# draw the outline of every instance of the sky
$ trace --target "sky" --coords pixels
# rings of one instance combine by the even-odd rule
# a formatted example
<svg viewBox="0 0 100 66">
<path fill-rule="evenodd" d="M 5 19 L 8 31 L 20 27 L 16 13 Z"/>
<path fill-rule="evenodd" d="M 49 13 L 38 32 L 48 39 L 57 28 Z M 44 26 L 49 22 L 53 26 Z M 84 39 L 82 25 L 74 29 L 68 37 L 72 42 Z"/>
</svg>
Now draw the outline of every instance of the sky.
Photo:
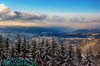
<svg viewBox="0 0 100 66">
<path fill-rule="evenodd" d="M 90 12 L 95 13 L 100 12 L 100 6 L 99 8 L 100 4 L 100 0 L 0 0 L 0 3 L 6 4 L 8 6 L 14 9 L 15 10 L 23 10 L 31 12 L 44 12 L 42 13 L 49 12 L 65 12 L 70 13 L 68 12 L 75 13 L 92 13 Z"/>
<path fill-rule="evenodd" d="M 54 25 L 63 26 L 70 26 L 76 28 L 91 28 L 100 26 L 100 6 L 99 8 L 100 4 L 100 0 L 0 0 L 0 26 L 56 26 Z M 23 23 L 24 21 L 24 25 Z"/>
</svg>

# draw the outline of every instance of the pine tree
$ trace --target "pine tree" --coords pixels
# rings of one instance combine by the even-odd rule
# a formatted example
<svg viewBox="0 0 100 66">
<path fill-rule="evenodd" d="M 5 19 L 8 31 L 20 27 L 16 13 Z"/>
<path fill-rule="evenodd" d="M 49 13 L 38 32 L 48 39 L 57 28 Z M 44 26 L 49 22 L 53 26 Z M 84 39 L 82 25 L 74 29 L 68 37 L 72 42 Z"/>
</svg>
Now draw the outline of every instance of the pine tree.
<svg viewBox="0 0 100 66">
<path fill-rule="evenodd" d="M 66 52 L 67 54 L 66 50 L 66 46 L 63 44 L 61 44 L 59 49 L 59 53 L 57 59 L 59 61 L 56 61 L 60 64 L 57 65 L 61 66 L 65 66 L 63 65 L 67 62 L 65 62 L 67 57 Z"/>
<path fill-rule="evenodd" d="M 4 36 L 0 35 L 0 44 L 3 43 L 3 37 Z"/>
<path fill-rule="evenodd" d="M 75 64 L 75 55 L 72 45 L 69 45 L 68 48 L 67 53 L 66 66 L 74 66 Z"/>
<path fill-rule="evenodd" d="M 0 35 L 0 59 L 5 59 L 6 57 L 4 49 L 5 48 L 4 44 L 4 40 L 2 35 Z"/>
<path fill-rule="evenodd" d="M 94 66 L 93 53 L 92 55 L 91 47 L 88 52 L 87 50 L 87 52 L 86 56 L 84 60 L 84 65 L 87 66 Z"/>
<path fill-rule="evenodd" d="M 35 37 L 34 40 L 32 40 L 31 52 L 31 56 L 33 60 L 35 59 L 37 52 L 37 43 Z"/>
<path fill-rule="evenodd" d="M 39 65 L 40 66 L 42 66 L 43 63 L 44 65 L 42 57 L 43 52 L 41 47 L 39 46 L 37 50 L 37 52 L 35 60 L 35 62 L 36 60 Z"/>
<path fill-rule="evenodd" d="M 82 66 L 82 54 L 81 56 L 82 52 L 81 54 L 81 48 L 80 50 L 77 46 L 76 48 L 75 57 L 76 66 Z"/>
<path fill-rule="evenodd" d="M 0 49 L 3 49 L 4 47 L 4 43 L 3 45 L 4 42 L 3 37 L 4 36 L 0 35 Z"/>
<path fill-rule="evenodd" d="M 27 43 L 28 45 L 27 40 L 25 36 L 24 39 L 23 39 L 21 48 L 22 50 L 21 49 L 22 55 L 20 56 L 24 58 L 29 57 L 26 55 L 30 52 L 29 51 L 27 47 Z"/>
<path fill-rule="evenodd" d="M 19 34 L 17 37 L 17 40 L 15 48 L 17 52 L 17 55 L 18 57 L 21 56 L 22 46 L 21 47 L 22 43 L 22 40 Z"/>
<path fill-rule="evenodd" d="M 17 52 L 15 48 L 13 46 L 10 51 L 10 57 L 12 58 L 16 58 L 17 56 Z"/>
<path fill-rule="evenodd" d="M 57 42 L 53 37 L 52 39 L 52 43 L 49 51 L 48 56 L 49 61 L 46 63 L 50 66 L 57 66 L 58 65 L 57 60 L 57 59 L 59 52 Z"/>
<path fill-rule="evenodd" d="M 7 57 L 8 58 L 9 57 L 10 45 L 10 40 L 7 36 L 4 41 L 5 49 L 5 54 Z"/>
<path fill-rule="evenodd" d="M 4 52 L 3 48 L 1 48 L 0 51 L 0 59 L 6 59 L 7 58 Z"/>
<path fill-rule="evenodd" d="M 9 50 L 9 43 L 10 41 L 8 37 L 6 37 L 5 42 L 6 49 Z"/>
</svg>

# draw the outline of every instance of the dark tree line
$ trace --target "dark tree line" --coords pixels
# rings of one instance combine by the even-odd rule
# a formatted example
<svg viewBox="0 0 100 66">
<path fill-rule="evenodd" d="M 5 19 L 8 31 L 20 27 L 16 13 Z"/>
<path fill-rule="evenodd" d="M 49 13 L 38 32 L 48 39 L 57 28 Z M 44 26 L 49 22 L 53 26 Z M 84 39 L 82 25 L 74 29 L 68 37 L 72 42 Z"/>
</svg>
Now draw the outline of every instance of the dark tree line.
<svg viewBox="0 0 100 66">
<path fill-rule="evenodd" d="M 53 38 L 49 39 L 48 37 L 47 39 L 41 38 L 28 39 L 25 37 L 21 38 L 19 34 L 18 37 L 14 40 L 12 40 L 8 37 L 3 37 L 1 34 L 0 37 L 0 60 L 6 59 L 9 58 L 19 58 L 28 59 L 33 61 L 37 61 L 37 65 L 38 64 L 37 66 L 96 66 L 94 64 L 93 55 L 91 51 L 88 51 L 85 57 L 82 57 L 82 54 L 81 49 L 77 48 L 79 47 L 74 48 L 71 44 L 66 44 L 65 42 L 59 43 L 57 39 Z"/>
</svg>

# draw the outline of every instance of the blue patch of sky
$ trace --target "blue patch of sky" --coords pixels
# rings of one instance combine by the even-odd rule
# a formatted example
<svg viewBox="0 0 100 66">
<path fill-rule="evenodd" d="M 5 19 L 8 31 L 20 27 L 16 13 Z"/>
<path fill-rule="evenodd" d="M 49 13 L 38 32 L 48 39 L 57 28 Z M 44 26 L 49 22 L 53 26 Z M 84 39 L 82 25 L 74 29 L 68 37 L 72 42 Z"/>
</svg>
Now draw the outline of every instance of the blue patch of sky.
<svg viewBox="0 0 100 66">
<path fill-rule="evenodd" d="M 65 13 L 63 12 L 67 13 L 71 12 L 69 13 L 96 13 L 100 12 L 100 0 L 0 0 L 0 3 L 4 3 L 5 4 L 11 8 L 15 10 L 27 11 L 32 12 L 41 12 L 39 13 L 44 12 L 56 12 Z"/>
</svg>

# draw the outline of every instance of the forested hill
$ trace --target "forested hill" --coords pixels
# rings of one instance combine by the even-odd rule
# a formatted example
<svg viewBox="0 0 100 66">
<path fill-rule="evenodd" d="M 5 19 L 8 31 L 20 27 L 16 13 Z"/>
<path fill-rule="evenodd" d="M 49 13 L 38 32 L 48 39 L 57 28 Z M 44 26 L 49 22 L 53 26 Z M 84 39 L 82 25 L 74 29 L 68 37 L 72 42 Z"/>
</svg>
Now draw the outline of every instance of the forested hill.
<svg viewBox="0 0 100 66">
<path fill-rule="evenodd" d="M 94 55 L 94 56 L 98 55 L 99 52 L 100 54 L 100 38 L 96 38 L 91 40 L 90 40 L 83 44 L 81 44 L 78 46 L 82 49 L 82 53 L 85 54 L 87 53 L 87 51 L 91 50 Z"/>
</svg>

